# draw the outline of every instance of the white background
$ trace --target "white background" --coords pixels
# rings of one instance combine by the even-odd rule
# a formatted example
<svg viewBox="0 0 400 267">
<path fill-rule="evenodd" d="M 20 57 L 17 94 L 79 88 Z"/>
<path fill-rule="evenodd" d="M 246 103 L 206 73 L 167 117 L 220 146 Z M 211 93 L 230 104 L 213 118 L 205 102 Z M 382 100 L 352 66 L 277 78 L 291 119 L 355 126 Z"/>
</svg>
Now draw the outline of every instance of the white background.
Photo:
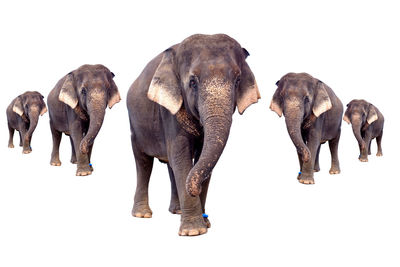
<svg viewBox="0 0 400 267">
<path fill-rule="evenodd" d="M 399 147 L 398 139 L 399 123 L 399 8 L 394 1 L 300 1 L 204 1 L 126 1 L 103 1 L 2 1 L 0 12 L 0 65 L 1 87 L 0 107 L 3 113 L 0 117 L 1 163 L 0 194 L 0 266 L 218 266 L 399 266 L 400 262 L 400 184 L 398 171 Z M 256 77 L 262 97 L 258 104 L 251 106 L 243 116 L 235 114 L 229 142 L 213 173 L 207 205 L 212 226 L 206 235 L 192 238 L 178 236 L 179 216 L 168 213 L 170 189 L 167 166 L 155 161 L 150 187 L 150 204 L 154 214 L 152 219 L 133 218 L 130 214 L 136 182 L 134 159 L 131 149 L 129 125 L 125 100 L 128 89 L 147 63 L 160 52 L 194 33 L 227 33 L 251 53 L 248 62 Z M 329 176 L 330 160 L 328 145 L 322 147 L 320 158 L 321 171 L 315 174 L 316 185 L 308 186 L 297 183 L 298 161 L 294 146 L 288 136 L 284 120 L 268 109 L 277 79 L 288 72 L 307 72 L 328 84 L 345 104 L 355 98 L 363 98 L 375 104 L 384 114 L 386 121 L 382 145 L 384 156 L 377 159 L 375 141 L 367 164 L 358 161 L 358 147 L 349 125 L 343 124 L 339 150 L 342 174 Z M 91 64 L 102 63 L 113 71 L 123 100 L 106 113 L 105 121 L 95 143 L 92 159 L 95 170 L 90 177 L 75 177 L 76 166 L 70 163 L 70 142 L 64 135 L 61 147 L 62 167 L 49 166 L 52 143 L 47 113 L 41 118 L 33 137 L 31 154 L 23 155 L 15 135 L 15 149 L 7 149 L 8 134 L 5 110 L 13 98 L 27 90 L 37 90 L 46 96 L 63 75 L 85 63 Z"/>
</svg>

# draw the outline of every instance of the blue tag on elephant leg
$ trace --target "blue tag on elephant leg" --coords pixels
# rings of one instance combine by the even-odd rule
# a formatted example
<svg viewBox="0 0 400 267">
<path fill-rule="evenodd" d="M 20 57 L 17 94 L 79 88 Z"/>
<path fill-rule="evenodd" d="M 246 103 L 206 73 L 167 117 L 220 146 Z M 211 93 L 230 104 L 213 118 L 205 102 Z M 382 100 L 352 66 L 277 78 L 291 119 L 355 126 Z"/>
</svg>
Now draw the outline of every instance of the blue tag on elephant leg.
<svg viewBox="0 0 400 267">
<path fill-rule="evenodd" d="M 204 218 L 208 218 L 208 215 L 205 213 L 203 213 L 202 216 Z"/>
</svg>

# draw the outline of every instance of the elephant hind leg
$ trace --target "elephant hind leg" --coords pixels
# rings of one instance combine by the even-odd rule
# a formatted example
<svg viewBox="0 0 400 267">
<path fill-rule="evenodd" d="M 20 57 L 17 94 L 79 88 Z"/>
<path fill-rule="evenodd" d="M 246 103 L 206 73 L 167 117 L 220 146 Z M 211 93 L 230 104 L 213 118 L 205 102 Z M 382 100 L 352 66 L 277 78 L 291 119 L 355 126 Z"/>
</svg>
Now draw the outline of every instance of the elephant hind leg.
<svg viewBox="0 0 400 267">
<path fill-rule="evenodd" d="M 182 212 L 180 206 L 180 204 L 177 190 L 175 178 L 173 171 L 170 165 L 168 164 L 167 163 L 168 169 L 171 185 L 171 198 L 170 202 L 169 211 L 173 214 L 181 214 Z"/>
<path fill-rule="evenodd" d="M 368 149 L 368 155 L 371 155 L 371 148 L 372 138 L 369 142 Z"/>
<path fill-rule="evenodd" d="M 8 125 L 9 133 L 9 138 L 8 147 L 10 148 L 14 148 L 13 139 L 15 130 L 13 130 L 15 129 L 11 127 L 9 123 Z"/>
<path fill-rule="evenodd" d="M 22 147 L 23 145 L 22 135 L 21 131 L 17 131 L 19 132 L 19 140 L 20 138 L 19 146 Z"/>
<path fill-rule="evenodd" d="M 73 164 L 77 164 L 77 160 L 76 155 L 74 144 L 71 136 L 70 135 L 71 151 L 71 158 L 70 162 Z"/>
<path fill-rule="evenodd" d="M 378 150 L 378 151 L 376 155 L 377 156 L 383 156 L 381 144 L 382 136 L 383 136 L 383 132 L 382 130 L 380 134 L 376 139 Z"/>
<path fill-rule="evenodd" d="M 321 144 L 320 144 L 317 150 L 315 160 L 314 168 L 314 172 L 319 172 L 320 170 L 319 159 L 320 147 L 321 149 Z"/>
<path fill-rule="evenodd" d="M 132 216 L 142 218 L 152 218 L 152 211 L 149 205 L 148 190 L 148 186 L 153 166 L 154 157 L 149 156 L 139 150 L 136 146 L 132 136 L 132 147 L 135 159 L 137 176 L 137 183 L 136 190 L 134 198 L 134 203 L 132 211 Z"/>
<path fill-rule="evenodd" d="M 331 156 L 331 168 L 329 171 L 330 174 L 339 174 L 340 172 L 340 166 L 338 156 L 338 148 L 340 137 L 340 131 L 338 135 L 335 139 L 329 140 L 329 145 Z"/>
</svg>

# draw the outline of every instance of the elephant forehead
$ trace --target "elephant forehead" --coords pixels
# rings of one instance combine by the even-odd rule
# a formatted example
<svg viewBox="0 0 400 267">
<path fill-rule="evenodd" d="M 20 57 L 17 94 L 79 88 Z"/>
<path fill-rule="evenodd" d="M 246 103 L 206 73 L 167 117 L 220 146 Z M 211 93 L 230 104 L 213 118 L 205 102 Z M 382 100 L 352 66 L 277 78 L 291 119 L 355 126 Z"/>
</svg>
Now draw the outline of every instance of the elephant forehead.
<svg viewBox="0 0 400 267">
<path fill-rule="evenodd" d="M 299 98 L 292 97 L 285 100 L 285 108 L 297 108 L 301 106 L 301 102 Z"/>
<path fill-rule="evenodd" d="M 38 111 L 39 110 L 39 106 L 35 104 L 33 104 L 30 108 L 31 111 Z"/>
<path fill-rule="evenodd" d="M 98 88 L 94 88 L 90 93 L 90 97 L 91 99 L 96 101 L 97 100 L 103 100 L 105 98 L 106 92 L 102 89 Z"/>
<path fill-rule="evenodd" d="M 202 85 L 203 85 L 205 93 L 210 96 L 218 98 L 225 98 L 229 96 L 230 94 L 231 84 L 224 79 L 222 78 L 215 78 L 211 79 L 208 79 L 204 81 Z"/>
</svg>

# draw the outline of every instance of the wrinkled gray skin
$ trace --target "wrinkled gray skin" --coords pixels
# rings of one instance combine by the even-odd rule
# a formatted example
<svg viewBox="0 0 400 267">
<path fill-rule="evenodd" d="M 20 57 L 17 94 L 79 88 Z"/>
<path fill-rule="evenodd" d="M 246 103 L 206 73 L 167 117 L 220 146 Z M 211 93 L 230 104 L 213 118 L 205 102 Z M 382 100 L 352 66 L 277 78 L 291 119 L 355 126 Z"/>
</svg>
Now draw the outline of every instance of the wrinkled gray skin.
<svg viewBox="0 0 400 267">
<path fill-rule="evenodd" d="M 278 87 L 271 102 L 270 108 L 280 116 L 284 115 L 289 135 L 297 150 L 300 166 L 300 172 L 298 176 L 299 182 L 305 184 L 314 184 L 314 172 L 320 171 L 319 162 L 320 145 L 328 141 L 332 160 L 331 165 L 330 174 L 336 174 L 340 173 L 340 169 L 338 157 L 338 147 L 341 130 L 341 119 L 343 112 L 343 106 L 340 100 L 328 86 L 317 79 L 306 73 L 288 73 L 277 82 Z"/>
<path fill-rule="evenodd" d="M 47 101 L 49 110 L 50 121 L 50 125 L 53 141 L 53 149 L 50 164 L 54 166 L 60 166 L 61 162 L 59 158 L 59 146 L 61 141 L 62 133 L 70 136 L 71 145 L 72 149 L 71 162 L 77 165 L 76 176 L 83 176 L 91 174 L 93 170 L 90 164 L 90 159 L 93 143 L 102 125 L 104 118 L 107 105 L 111 109 L 112 106 L 120 101 L 120 96 L 116 85 L 113 79 L 114 75 L 109 69 L 102 65 L 84 65 L 79 68 L 69 73 L 60 80 L 49 94 Z"/>
<path fill-rule="evenodd" d="M 205 233 L 210 225 L 208 219 L 201 217 L 205 210 L 206 196 L 211 173 L 225 147 L 229 134 L 233 114 L 236 107 L 241 115 L 250 104 L 257 102 L 260 97 L 254 77 L 245 59 L 249 54 L 235 40 L 226 35 L 194 35 L 166 50 L 151 61 L 129 89 L 127 100 L 131 130 L 132 149 L 135 157 L 137 173 L 137 185 L 132 213 L 133 216 L 149 218 L 153 215 L 148 202 L 148 186 L 154 157 L 167 164 L 171 182 L 171 201 L 169 210 L 173 213 L 181 213 L 181 224 L 178 235 L 197 235 Z"/>
<path fill-rule="evenodd" d="M 6 112 L 7 116 L 9 133 L 9 137 L 8 148 L 14 148 L 13 141 L 14 132 L 16 129 L 19 133 L 20 139 L 19 145 L 23 147 L 23 153 L 26 154 L 32 152 L 31 143 L 32 135 L 37 126 L 38 121 L 40 116 L 47 112 L 46 104 L 43 100 L 44 97 L 37 91 L 28 91 L 14 99 L 7 108 Z"/>
<path fill-rule="evenodd" d="M 381 142 L 383 133 L 384 119 L 383 115 L 375 106 L 368 102 L 364 100 L 352 100 L 347 106 L 347 107 L 343 120 L 350 124 L 351 122 L 354 135 L 356 137 L 359 147 L 360 151 L 359 160 L 363 162 L 368 162 L 368 155 L 371 155 L 371 145 L 372 139 L 376 138 L 378 149 L 377 156 L 383 156 L 382 151 Z"/>
</svg>

